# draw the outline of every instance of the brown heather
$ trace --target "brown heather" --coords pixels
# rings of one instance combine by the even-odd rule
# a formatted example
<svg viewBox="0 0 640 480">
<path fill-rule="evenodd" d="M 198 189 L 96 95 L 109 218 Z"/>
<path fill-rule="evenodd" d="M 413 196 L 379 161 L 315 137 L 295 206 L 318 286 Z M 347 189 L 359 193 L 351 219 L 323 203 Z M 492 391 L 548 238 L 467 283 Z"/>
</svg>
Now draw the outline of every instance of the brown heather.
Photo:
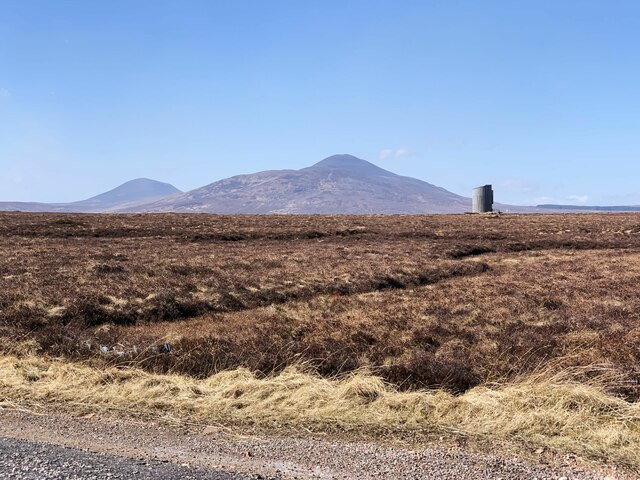
<svg viewBox="0 0 640 480">
<path fill-rule="evenodd" d="M 365 368 L 402 390 L 439 386 L 457 394 L 479 385 L 513 380 L 552 365 L 557 370 L 598 364 L 616 372 L 616 381 L 607 387 L 610 392 L 632 401 L 640 399 L 640 216 L 633 214 L 572 215 L 322 216 L 109 215 L 38 214 L 0 213 L 0 354 L 9 355 L 35 354 L 84 361 L 99 367 L 133 365 L 151 374 L 184 374 L 199 379 L 242 366 L 259 377 L 284 371 L 288 366 L 304 364 L 306 370 L 327 377 Z M 588 380 L 592 367 L 581 374 Z"/>
</svg>

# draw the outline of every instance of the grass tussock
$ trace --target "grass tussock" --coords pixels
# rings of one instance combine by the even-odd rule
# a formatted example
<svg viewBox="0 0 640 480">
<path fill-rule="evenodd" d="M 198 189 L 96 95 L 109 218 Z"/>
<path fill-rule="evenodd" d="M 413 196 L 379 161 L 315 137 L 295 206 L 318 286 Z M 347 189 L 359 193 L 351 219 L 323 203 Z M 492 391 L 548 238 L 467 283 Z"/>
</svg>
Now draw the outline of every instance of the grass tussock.
<svg viewBox="0 0 640 480">
<path fill-rule="evenodd" d="M 545 447 L 594 459 L 605 460 L 640 468 L 640 404 L 610 395 L 605 387 L 606 375 L 587 382 L 577 381 L 575 372 L 567 371 L 560 374 L 537 373 L 506 384 L 476 387 L 457 397 L 442 390 L 402 392 L 366 372 L 356 372 L 340 378 L 322 378 L 291 366 L 274 376 L 259 379 L 245 368 L 221 372 L 204 379 L 175 375 L 152 374 L 139 369 L 94 368 L 83 364 L 32 357 L 20 358 L 5 356 L 0 358 L 0 403 L 54 404 L 81 411 L 126 411 L 137 414 L 165 415 L 193 421 L 286 426 L 319 430 L 358 430 L 366 433 L 419 431 L 427 433 L 450 432 L 472 439 L 495 440 L 516 439 L 532 447 Z"/>
</svg>

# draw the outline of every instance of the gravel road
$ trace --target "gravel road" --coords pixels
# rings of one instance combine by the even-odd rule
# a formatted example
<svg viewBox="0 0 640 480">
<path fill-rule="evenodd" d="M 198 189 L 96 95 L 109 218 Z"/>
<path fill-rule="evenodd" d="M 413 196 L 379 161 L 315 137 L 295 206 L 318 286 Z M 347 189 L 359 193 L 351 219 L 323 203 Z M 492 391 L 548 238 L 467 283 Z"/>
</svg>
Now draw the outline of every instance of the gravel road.
<svg viewBox="0 0 640 480">
<path fill-rule="evenodd" d="M 437 445 L 421 448 L 386 446 L 371 442 L 357 442 L 331 438 L 253 435 L 246 435 L 221 426 L 179 425 L 150 420 L 142 421 L 129 418 L 97 417 L 93 415 L 77 416 L 53 412 L 43 415 L 20 411 L 0 409 L 0 479 L 91 479 L 95 478 L 176 479 L 212 479 L 355 480 L 384 479 L 403 480 L 442 479 L 603 480 L 639 478 L 610 465 L 586 465 L 571 457 L 541 455 L 537 461 L 523 459 L 507 454 L 482 455 L 451 446 Z"/>
<path fill-rule="evenodd" d="M 137 460 L 100 453 L 95 453 L 74 448 L 17 439 L 0 438 L 0 478 L 15 480 L 101 480 L 105 479 L 170 480 L 247 480 L 266 477 L 242 475 L 172 464 L 168 462 L 149 460 Z"/>
</svg>

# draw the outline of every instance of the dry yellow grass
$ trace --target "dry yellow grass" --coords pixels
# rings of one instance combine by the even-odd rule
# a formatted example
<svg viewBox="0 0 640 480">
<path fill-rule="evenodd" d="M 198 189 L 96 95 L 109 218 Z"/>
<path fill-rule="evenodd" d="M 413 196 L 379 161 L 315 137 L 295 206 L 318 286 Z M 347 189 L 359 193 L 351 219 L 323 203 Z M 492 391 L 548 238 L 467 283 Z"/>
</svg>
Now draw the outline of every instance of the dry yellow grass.
<svg viewBox="0 0 640 480">
<path fill-rule="evenodd" d="M 365 432 L 384 431 L 454 432 L 472 438 L 503 440 L 516 439 L 532 447 L 545 447 L 594 459 L 603 459 L 637 468 L 640 464 L 640 405 L 609 395 L 598 382 L 579 383 L 571 373 L 533 375 L 508 384 L 477 387 L 458 397 L 442 391 L 400 392 L 369 373 L 359 372 L 337 379 L 320 378 L 290 366 L 278 375 L 262 379 L 243 369 L 222 372 L 203 380 L 177 375 L 158 375 L 135 369 L 96 368 L 81 364 L 29 356 L 22 358 L 3 356 L 0 360 L 0 402 L 17 405 L 51 404 L 82 411 L 124 410 L 138 414 L 164 415 L 186 421 L 248 423 L 270 426 L 310 427 L 319 430 L 340 428 Z"/>
</svg>

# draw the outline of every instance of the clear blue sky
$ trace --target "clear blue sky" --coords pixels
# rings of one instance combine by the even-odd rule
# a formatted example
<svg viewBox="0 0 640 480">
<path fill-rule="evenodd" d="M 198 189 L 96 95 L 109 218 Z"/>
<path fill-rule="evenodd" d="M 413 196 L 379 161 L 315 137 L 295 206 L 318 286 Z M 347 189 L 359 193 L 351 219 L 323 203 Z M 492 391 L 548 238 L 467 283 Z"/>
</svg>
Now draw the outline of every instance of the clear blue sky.
<svg viewBox="0 0 640 480">
<path fill-rule="evenodd" d="M 148 1 L 138 0 L 72 1 L 0 0 L 0 200 L 70 201 L 85 198 L 137 177 L 151 177 L 187 190 L 233 175 L 267 169 L 302 168 L 334 153 L 351 153 L 400 174 L 414 176 L 468 196 L 472 187 L 493 182 L 497 201 L 524 204 L 548 202 L 600 204 L 640 204 L 640 2 L 615 0 L 389 1 L 310 0 Z"/>
</svg>

